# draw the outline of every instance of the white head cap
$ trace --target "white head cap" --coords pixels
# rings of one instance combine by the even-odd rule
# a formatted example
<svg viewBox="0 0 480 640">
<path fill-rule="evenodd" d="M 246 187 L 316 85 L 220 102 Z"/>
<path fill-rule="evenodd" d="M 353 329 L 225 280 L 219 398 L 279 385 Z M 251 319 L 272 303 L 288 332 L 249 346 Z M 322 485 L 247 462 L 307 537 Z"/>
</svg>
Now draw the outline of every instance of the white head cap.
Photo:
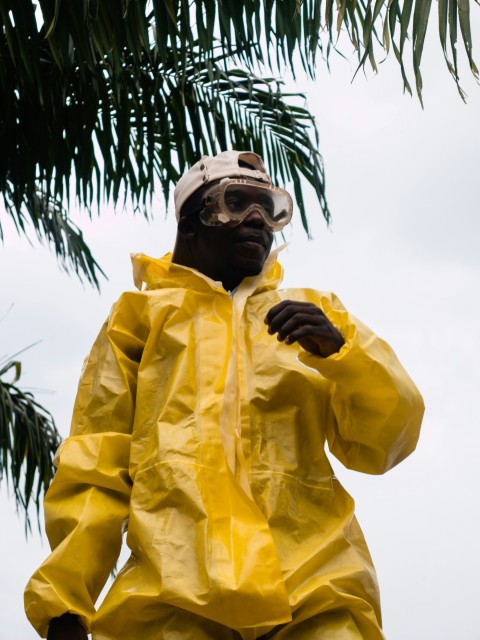
<svg viewBox="0 0 480 640">
<path fill-rule="evenodd" d="M 200 188 L 223 178 L 251 178 L 271 184 L 271 179 L 267 173 L 261 157 L 255 153 L 247 151 L 224 151 L 215 156 L 205 156 L 191 167 L 179 180 L 174 191 L 175 213 L 178 222 L 181 208 L 192 194 Z"/>
</svg>

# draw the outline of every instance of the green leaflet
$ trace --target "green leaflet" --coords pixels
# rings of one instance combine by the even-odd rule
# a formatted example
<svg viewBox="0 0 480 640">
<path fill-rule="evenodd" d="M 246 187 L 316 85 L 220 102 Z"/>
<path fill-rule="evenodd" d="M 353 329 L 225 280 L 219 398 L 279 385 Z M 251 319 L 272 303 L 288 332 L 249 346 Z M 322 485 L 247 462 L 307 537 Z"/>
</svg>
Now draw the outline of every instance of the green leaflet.
<svg viewBox="0 0 480 640">
<path fill-rule="evenodd" d="M 420 71 L 420 66 L 423 49 L 430 12 L 432 0 L 416 0 L 415 5 L 413 25 L 413 62 L 416 81 L 417 95 L 422 103 L 422 77 Z"/>
<path fill-rule="evenodd" d="M 472 41 L 470 23 L 470 4 L 469 0 L 458 0 L 458 13 L 461 32 L 471 70 L 475 77 L 478 78 L 478 70 L 472 58 Z"/>
<path fill-rule="evenodd" d="M 30 530 L 29 508 L 31 503 L 35 504 L 38 519 L 42 496 L 48 487 L 54 472 L 53 458 L 61 440 L 50 413 L 35 400 L 32 394 L 21 390 L 17 385 L 21 372 L 21 363 L 15 360 L 10 360 L 0 366 L 0 482 L 4 480 L 13 493 L 17 508 L 24 512 L 26 533 Z M 7 381 L 8 375 L 12 368 L 15 372 L 14 381 Z"/>
</svg>

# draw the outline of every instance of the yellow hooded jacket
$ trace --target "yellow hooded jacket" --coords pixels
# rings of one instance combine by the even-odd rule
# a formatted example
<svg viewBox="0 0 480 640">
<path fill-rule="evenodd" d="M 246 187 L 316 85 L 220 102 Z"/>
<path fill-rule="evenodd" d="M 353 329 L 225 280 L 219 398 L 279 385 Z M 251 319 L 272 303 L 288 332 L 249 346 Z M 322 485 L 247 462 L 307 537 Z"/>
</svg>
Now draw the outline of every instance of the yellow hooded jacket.
<svg viewBox="0 0 480 640">
<path fill-rule="evenodd" d="M 57 472 L 45 500 L 46 531 L 53 551 L 28 583 L 25 598 L 27 616 L 40 634 L 45 637 L 50 619 L 66 612 L 76 613 L 96 640 L 150 640 L 161 638 L 200 638 L 198 631 L 159 635 L 166 612 L 239 630 L 237 637 L 247 639 L 323 616 L 327 631 L 336 611 L 346 611 L 358 633 L 328 637 L 382 640 L 376 578 L 366 544 L 354 516 L 354 503 L 334 476 L 325 453 L 325 445 L 347 467 L 371 474 L 384 473 L 414 450 L 423 413 L 422 398 L 387 344 L 347 313 L 335 296 L 308 289 L 276 290 L 283 271 L 272 254 L 258 277 L 246 278 L 233 295 L 202 273 L 170 263 L 170 256 L 161 259 L 133 256 L 136 285 L 145 289 L 120 296 L 93 347 L 82 374 L 69 438 L 62 444 L 57 455 Z M 269 309 L 283 299 L 315 302 L 341 331 L 346 341 L 340 352 L 324 358 L 307 353 L 297 344 L 287 345 L 268 334 L 264 319 Z M 96 613 L 94 605 L 119 554 L 124 529 L 131 555 Z M 224 638 L 218 631 L 207 637 Z"/>
</svg>

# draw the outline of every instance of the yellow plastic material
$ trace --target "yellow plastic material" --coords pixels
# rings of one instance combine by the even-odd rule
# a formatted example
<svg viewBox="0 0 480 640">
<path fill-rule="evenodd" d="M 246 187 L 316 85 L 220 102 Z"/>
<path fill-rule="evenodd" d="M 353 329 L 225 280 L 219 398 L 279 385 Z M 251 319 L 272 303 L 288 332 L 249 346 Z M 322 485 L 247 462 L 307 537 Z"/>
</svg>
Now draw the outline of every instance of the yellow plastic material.
<svg viewBox="0 0 480 640">
<path fill-rule="evenodd" d="M 40 634 L 45 637 L 50 619 L 66 612 L 77 613 L 95 640 L 154 640 L 176 638 L 191 640 L 255 639 L 265 634 L 280 640 L 320 637 L 332 640 L 383 640 L 375 574 L 365 542 L 353 513 L 353 502 L 334 476 L 324 450 L 326 440 L 332 453 L 348 467 L 372 474 L 384 473 L 415 449 L 423 410 L 422 398 L 387 344 L 348 314 L 335 296 L 307 289 L 275 290 L 283 271 L 272 254 L 259 276 L 245 279 L 232 297 L 217 283 L 191 269 L 171 264 L 169 256 L 160 260 L 138 255 L 133 257 L 136 284 L 145 290 L 121 295 L 100 333 L 84 369 L 75 406 L 71 434 L 59 449 L 57 473 L 45 501 L 46 527 L 53 552 L 29 581 L 25 595 L 27 616 Z M 346 341 L 340 352 L 325 359 L 305 352 L 298 344 L 287 345 L 268 334 L 264 319 L 269 309 L 283 299 L 315 302 L 341 331 Z M 132 555 L 114 581 L 97 614 L 93 606 L 118 556 L 124 528 Z"/>
</svg>

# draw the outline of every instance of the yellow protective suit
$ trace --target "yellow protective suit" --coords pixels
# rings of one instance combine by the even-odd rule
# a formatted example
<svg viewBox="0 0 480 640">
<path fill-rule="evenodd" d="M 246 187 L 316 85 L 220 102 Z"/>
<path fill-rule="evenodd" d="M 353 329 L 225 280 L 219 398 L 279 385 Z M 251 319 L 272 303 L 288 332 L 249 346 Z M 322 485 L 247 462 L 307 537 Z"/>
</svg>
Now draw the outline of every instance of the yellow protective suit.
<svg viewBox="0 0 480 640">
<path fill-rule="evenodd" d="M 383 639 L 375 574 L 366 545 L 355 518 L 353 501 L 336 479 L 325 454 L 325 439 L 332 453 L 348 467 L 368 473 L 383 473 L 414 450 L 423 412 L 422 398 L 389 347 L 362 324 L 351 317 L 334 296 L 307 289 L 275 290 L 283 270 L 272 255 L 259 276 L 245 279 L 232 297 L 216 282 L 191 269 L 171 264 L 168 256 L 158 261 L 139 254 L 133 258 L 136 284 L 146 283 L 144 290 L 122 294 L 96 341 L 81 377 L 70 437 L 59 447 L 57 472 L 45 501 L 46 528 L 53 552 L 33 576 L 26 589 L 26 613 L 40 635 L 46 636 L 49 620 L 68 611 L 78 615 L 95 640 L 247 640 L 261 637 L 283 639 L 376 640 Z M 296 344 L 288 346 L 269 334 L 263 320 L 269 309 L 283 299 L 315 302 L 341 331 L 346 341 L 340 352 L 327 358 L 311 355 Z M 93 606 L 116 560 L 125 528 L 132 556 L 118 574 L 97 613 Z"/>
</svg>

